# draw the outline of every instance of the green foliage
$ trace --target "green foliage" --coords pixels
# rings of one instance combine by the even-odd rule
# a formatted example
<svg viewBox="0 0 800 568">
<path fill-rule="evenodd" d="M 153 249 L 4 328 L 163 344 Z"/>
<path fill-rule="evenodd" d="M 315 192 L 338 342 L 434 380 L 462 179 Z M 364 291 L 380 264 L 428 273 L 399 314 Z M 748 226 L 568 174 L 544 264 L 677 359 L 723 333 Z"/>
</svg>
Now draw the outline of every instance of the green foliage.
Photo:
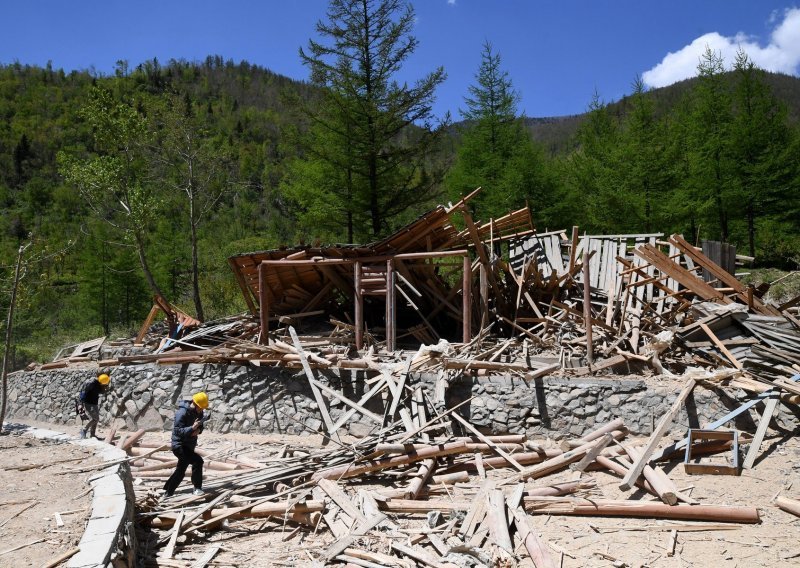
<svg viewBox="0 0 800 568">
<path fill-rule="evenodd" d="M 461 138 L 455 163 L 448 173 L 446 181 L 451 199 L 456 200 L 480 186 L 483 190 L 471 204 L 480 219 L 499 217 L 530 202 L 538 221 L 547 224 L 550 219 L 554 183 L 543 149 L 532 140 L 525 128 L 523 120 L 516 114 L 519 96 L 506 72 L 500 68 L 501 59 L 499 54 L 493 52 L 491 43 L 485 42 L 481 56 L 481 64 L 476 76 L 476 84 L 469 87 L 470 96 L 465 98 L 467 109 L 460 111 L 466 122 L 460 132 Z"/>
<path fill-rule="evenodd" d="M 415 50 L 418 41 L 411 34 L 415 16 L 411 4 L 403 0 L 330 0 L 326 21 L 318 21 L 317 32 L 323 41 L 310 40 L 307 50 L 300 49 L 300 58 L 309 69 L 313 83 L 321 88 L 322 102 L 301 103 L 302 113 L 311 125 L 308 136 L 303 137 L 304 159 L 323 162 L 321 167 L 311 166 L 310 171 L 324 174 L 330 181 L 317 190 L 295 175 L 289 177 L 286 190 L 301 209 L 301 222 L 306 226 L 319 216 L 314 212 L 323 206 L 342 213 L 338 234 L 352 241 L 364 235 L 355 233 L 365 225 L 370 238 L 375 238 L 394 229 L 396 220 L 412 207 L 431 202 L 440 174 L 431 170 L 431 157 L 443 128 L 433 129 L 431 112 L 436 87 L 445 80 L 444 70 L 439 68 L 411 85 L 397 80 L 398 72 Z"/>
</svg>

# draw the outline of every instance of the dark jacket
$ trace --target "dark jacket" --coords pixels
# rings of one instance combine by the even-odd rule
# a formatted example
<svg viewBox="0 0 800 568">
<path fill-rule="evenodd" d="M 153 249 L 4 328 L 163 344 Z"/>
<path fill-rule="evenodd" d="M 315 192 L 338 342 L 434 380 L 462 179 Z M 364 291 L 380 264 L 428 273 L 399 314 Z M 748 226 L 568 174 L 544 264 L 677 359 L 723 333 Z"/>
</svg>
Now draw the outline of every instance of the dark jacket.
<svg viewBox="0 0 800 568">
<path fill-rule="evenodd" d="M 203 412 L 197 410 L 191 401 L 181 401 L 175 415 L 171 441 L 172 450 L 181 448 L 193 450 L 197 444 L 197 436 L 192 436 L 193 431 L 192 426 L 196 420 L 202 420 L 203 416 Z M 198 434 L 203 430 L 202 422 L 197 431 Z"/>
<path fill-rule="evenodd" d="M 82 386 L 79 397 L 82 403 L 96 405 L 99 403 L 99 395 L 104 391 L 104 387 L 95 377 L 86 381 Z"/>
</svg>

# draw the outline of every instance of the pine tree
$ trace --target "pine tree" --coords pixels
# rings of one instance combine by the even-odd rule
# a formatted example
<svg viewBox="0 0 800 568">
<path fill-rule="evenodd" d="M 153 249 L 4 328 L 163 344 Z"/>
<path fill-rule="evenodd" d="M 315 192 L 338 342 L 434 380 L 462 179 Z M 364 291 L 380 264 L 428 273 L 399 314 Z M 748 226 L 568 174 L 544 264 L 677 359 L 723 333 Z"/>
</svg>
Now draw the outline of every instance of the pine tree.
<svg viewBox="0 0 800 568">
<path fill-rule="evenodd" d="M 776 198 L 774 188 L 785 187 L 791 172 L 791 166 L 786 160 L 790 137 L 786 119 L 786 110 L 777 101 L 763 80 L 764 72 L 755 65 L 742 49 L 737 52 L 734 68 L 735 83 L 733 96 L 734 114 L 731 130 L 731 144 L 733 173 L 743 204 L 747 228 L 747 238 L 750 256 L 756 256 L 756 220 L 776 207 L 782 199 Z"/>
<path fill-rule="evenodd" d="M 332 205 L 338 200 L 346 201 L 345 210 L 350 212 L 344 223 L 357 222 L 362 216 L 369 220 L 369 234 L 374 237 L 390 229 L 393 220 L 414 205 L 430 200 L 440 175 L 430 173 L 430 159 L 443 128 L 433 128 L 432 108 L 436 87 L 446 79 L 441 67 L 409 86 L 398 82 L 397 75 L 405 61 L 413 54 L 418 42 L 411 33 L 415 18 L 412 6 L 404 0 L 331 0 L 325 21 L 317 22 L 317 31 L 322 41 L 309 40 L 307 51 L 300 49 L 301 59 L 310 71 L 312 81 L 324 89 L 321 102 L 313 101 L 301 107 L 311 126 L 311 135 L 304 140 L 308 158 L 322 161 L 333 172 L 336 185 L 332 191 L 322 191 L 316 196 L 307 196 L 300 205 L 306 207 L 320 206 L 315 200 L 319 199 Z"/>
<path fill-rule="evenodd" d="M 692 94 L 692 107 L 689 127 L 690 177 L 689 182 L 700 199 L 700 211 L 711 211 L 720 237 L 724 241 L 728 241 L 730 236 L 729 221 L 732 195 L 730 174 L 731 170 L 730 135 L 731 121 L 731 97 L 728 84 L 725 79 L 722 55 L 707 47 L 698 64 L 698 82 Z"/>
<path fill-rule="evenodd" d="M 549 178 L 542 149 L 533 142 L 517 109 L 520 97 L 506 71 L 501 69 L 501 55 L 494 52 L 490 43 L 486 42 L 483 47 L 480 67 L 475 77 L 476 83 L 469 87 L 469 96 L 465 97 L 466 108 L 460 111 L 467 125 L 461 129 L 461 141 L 454 166 L 448 174 L 447 183 L 452 198 L 457 199 L 462 195 L 480 186 L 484 190 L 472 204 L 480 217 L 500 216 L 530 200 L 539 220 L 543 215 L 542 210 L 548 206 L 552 183 Z"/>
</svg>

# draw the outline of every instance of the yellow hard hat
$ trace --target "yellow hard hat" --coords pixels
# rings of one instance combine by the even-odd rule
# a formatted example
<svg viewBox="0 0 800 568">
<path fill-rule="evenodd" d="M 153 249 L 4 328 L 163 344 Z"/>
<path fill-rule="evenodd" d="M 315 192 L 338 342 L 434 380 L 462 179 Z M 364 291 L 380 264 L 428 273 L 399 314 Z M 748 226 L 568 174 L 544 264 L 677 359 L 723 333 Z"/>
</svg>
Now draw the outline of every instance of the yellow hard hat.
<svg viewBox="0 0 800 568">
<path fill-rule="evenodd" d="M 110 378 L 108 374 L 103 373 L 99 375 L 97 380 L 103 385 L 105 385 L 109 384 L 110 380 Z"/>
<path fill-rule="evenodd" d="M 193 402 L 201 409 L 207 409 L 209 405 L 208 400 L 208 395 L 204 392 L 198 392 L 192 396 Z"/>
</svg>

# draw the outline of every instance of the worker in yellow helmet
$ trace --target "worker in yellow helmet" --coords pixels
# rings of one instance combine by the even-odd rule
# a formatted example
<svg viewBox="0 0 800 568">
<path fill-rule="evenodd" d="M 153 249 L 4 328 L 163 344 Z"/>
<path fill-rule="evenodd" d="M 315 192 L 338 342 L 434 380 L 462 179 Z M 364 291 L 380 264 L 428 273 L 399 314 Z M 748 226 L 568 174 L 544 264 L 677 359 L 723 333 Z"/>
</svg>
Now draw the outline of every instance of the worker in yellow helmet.
<svg viewBox="0 0 800 568">
<path fill-rule="evenodd" d="M 202 471 L 203 459 L 195 451 L 198 435 L 203 429 L 203 424 L 207 418 L 205 412 L 209 407 L 208 397 L 205 392 L 198 392 L 192 396 L 191 400 L 181 401 L 175 415 L 171 441 L 172 452 L 179 460 L 175 470 L 165 484 L 163 497 L 167 498 L 172 496 L 183 479 L 189 465 L 193 466 L 191 477 L 194 488 L 193 495 L 203 495 L 202 485 L 203 477 Z"/>
<path fill-rule="evenodd" d="M 77 410 L 82 420 L 88 419 L 87 423 L 81 430 L 80 435 L 81 439 L 88 437 L 96 437 L 96 428 L 99 422 L 99 395 L 105 391 L 110 382 L 109 374 L 103 373 L 95 378 L 88 379 L 82 386 L 78 396 L 78 406 Z"/>
</svg>

